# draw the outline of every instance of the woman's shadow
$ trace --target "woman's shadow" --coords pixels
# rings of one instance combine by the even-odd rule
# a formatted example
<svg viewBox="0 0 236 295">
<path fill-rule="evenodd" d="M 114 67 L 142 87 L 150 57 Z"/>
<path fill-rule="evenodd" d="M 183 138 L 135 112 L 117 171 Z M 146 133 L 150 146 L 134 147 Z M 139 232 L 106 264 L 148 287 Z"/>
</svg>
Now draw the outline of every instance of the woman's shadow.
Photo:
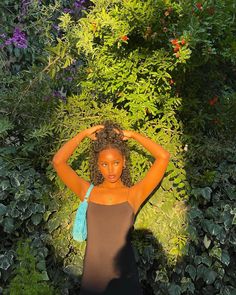
<svg viewBox="0 0 236 295">
<path fill-rule="evenodd" d="M 153 235 L 151 231 L 147 229 L 137 229 L 133 231 L 128 233 L 127 238 L 127 242 L 117 255 L 115 263 L 116 263 L 116 268 L 120 270 L 120 278 L 111 280 L 108 285 L 104 295 L 124 295 L 128 294 L 143 295 L 154 295 L 152 288 L 148 283 L 148 278 L 151 278 L 152 268 L 156 266 L 157 262 L 155 258 L 157 250 L 159 254 L 161 253 L 160 257 L 165 260 L 165 255 L 163 249 L 161 245 Z M 132 255 L 134 255 L 134 259 L 135 265 L 133 266 L 126 262 L 132 259 Z M 133 249 L 132 254 L 130 250 L 128 240 L 131 239 L 133 245 Z M 137 269 L 137 272 L 134 270 Z"/>
<path fill-rule="evenodd" d="M 85 295 L 154 295 L 151 285 L 148 284 L 148 277 L 151 281 L 152 272 L 155 272 L 157 264 L 163 264 L 166 259 L 162 246 L 158 242 L 150 230 L 144 229 L 132 230 L 132 227 L 127 235 L 125 244 L 117 254 L 114 260 L 114 267 L 119 274 L 119 278 L 112 279 L 108 284 L 104 292 L 89 291 L 83 290 L 82 294 Z M 162 261 L 156 261 L 157 256 L 161 258 Z M 71 292 L 71 295 L 79 294 Z M 156 251 L 158 251 L 158 255 L 156 255 Z"/>
</svg>

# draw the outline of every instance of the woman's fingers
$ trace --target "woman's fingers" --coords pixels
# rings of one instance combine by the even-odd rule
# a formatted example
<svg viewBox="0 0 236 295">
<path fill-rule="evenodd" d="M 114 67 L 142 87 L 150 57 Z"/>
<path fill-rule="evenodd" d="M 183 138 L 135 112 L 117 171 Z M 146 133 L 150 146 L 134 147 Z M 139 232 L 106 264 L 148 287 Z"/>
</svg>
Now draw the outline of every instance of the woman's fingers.
<svg viewBox="0 0 236 295">
<path fill-rule="evenodd" d="M 102 125 L 98 125 L 94 126 L 90 128 L 87 129 L 88 135 L 87 133 L 87 137 L 88 137 L 93 140 L 96 140 L 96 132 L 104 128 L 104 126 Z"/>
</svg>

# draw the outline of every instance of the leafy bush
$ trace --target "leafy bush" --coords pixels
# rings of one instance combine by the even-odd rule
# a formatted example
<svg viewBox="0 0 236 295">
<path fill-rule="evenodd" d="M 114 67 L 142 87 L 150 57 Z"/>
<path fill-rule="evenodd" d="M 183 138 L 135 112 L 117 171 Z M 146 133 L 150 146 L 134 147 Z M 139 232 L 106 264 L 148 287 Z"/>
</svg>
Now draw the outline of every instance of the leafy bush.
<svg viewBox="0 0 236 295">
<path fill-rule="evenodd" d="M 18 242 L 17 255 L 18 264 L 15 270 L 15 277 L 11 280 L 9 293 L 13 295 L 38 295 L 42 294 L 43 295 L 47 294 L 51 295 L 55 294 L 53 289 L 44 279 L 48 280 L 47 273 L 46 275 L 39 272 L 36 268 L 36 260 L 35 256 L 31 254 L 31 249 L 30 240 Z"/>
<path fill-rule="evenodd" d="M 37 1 L 19 2 L 4 0 L 0 12 L 1 19 L 4 23 L 0 30 L 1 62 L 0 96 L 2 104 L 0 123 L 2 182 L 0 220 L 3 231 L 1 242 L 0 266 L 2 286 L 16 290 L 24 285 L 32 292 L 40 292 L 40 285 L 50 294 L 53 290 L 41 281 L 42 275 L 53 282 L 61 293 L 78 294 L 85 243 L 74 243 L 70 233 L 78 199 L 57 177 L 50 162 L 54 154 L 62 144 L 80 131 L 105 119 L 113 119 L 122 124 L 124 128 L 137 130 L 158 142 L 171 153 L 171 159 L 163 181 L 143 206 L 136 219 L 133 243 L 141 280 L 147 294 L 220 295 L 235 294 L 235 265 L 234 261 L 235 245 L 235 120 L 236 116 L 235 83 L 235 5 L 233 0 L 220 1 L 207 0 L 203 2 L 115 0 L 73 1 Z M 150 166 L 153 159 L 136 143 L 130 140 L 133 182 L 139 180 Z M 68 161 L 78 174 L 88 179 L 88 140 L 84 140 Z M 19 246 L 19 255 L 30 262 L 22 267 L 16 264 L 16 241 L 28 238 L 32 239 L 32 252 Z M 34 269 L 35 285 L 29 287 L 27 269 Z M 48 179 L 56 186 L 51 186 Z"/>
</svg>

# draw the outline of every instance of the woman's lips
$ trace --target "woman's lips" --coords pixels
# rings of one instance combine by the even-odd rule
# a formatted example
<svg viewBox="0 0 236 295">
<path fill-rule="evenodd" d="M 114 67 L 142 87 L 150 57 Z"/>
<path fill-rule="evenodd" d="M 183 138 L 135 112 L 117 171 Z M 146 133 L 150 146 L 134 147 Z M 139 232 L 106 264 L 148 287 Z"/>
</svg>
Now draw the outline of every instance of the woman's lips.
<svg viewBox="0 0 236 295">
<path fill-rule="evenodd" d="M 113 175 L 109 175 L 108 177 L 109 179 L 113 179 L 117 176 Z"/>
</svg>

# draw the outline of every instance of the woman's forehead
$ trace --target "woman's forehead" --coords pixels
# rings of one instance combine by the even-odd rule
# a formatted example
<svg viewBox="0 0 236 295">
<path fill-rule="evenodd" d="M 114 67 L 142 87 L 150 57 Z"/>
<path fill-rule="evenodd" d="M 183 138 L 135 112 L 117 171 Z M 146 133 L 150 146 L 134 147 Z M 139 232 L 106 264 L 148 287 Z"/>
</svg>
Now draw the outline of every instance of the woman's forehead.
<svg viewBox="0 0 236 295">
<path fill-rule="evenodd" d="M 98 159 L 111 159 L 111 160 L 116 158 L 118 159 L 122 159 L 123 157 L 122 153 L 121 152 L 121 151 L 116 148 L 109 148 L 105 149 L 101 151 L 100 152 L 98 156 Z"/>
</svg>

